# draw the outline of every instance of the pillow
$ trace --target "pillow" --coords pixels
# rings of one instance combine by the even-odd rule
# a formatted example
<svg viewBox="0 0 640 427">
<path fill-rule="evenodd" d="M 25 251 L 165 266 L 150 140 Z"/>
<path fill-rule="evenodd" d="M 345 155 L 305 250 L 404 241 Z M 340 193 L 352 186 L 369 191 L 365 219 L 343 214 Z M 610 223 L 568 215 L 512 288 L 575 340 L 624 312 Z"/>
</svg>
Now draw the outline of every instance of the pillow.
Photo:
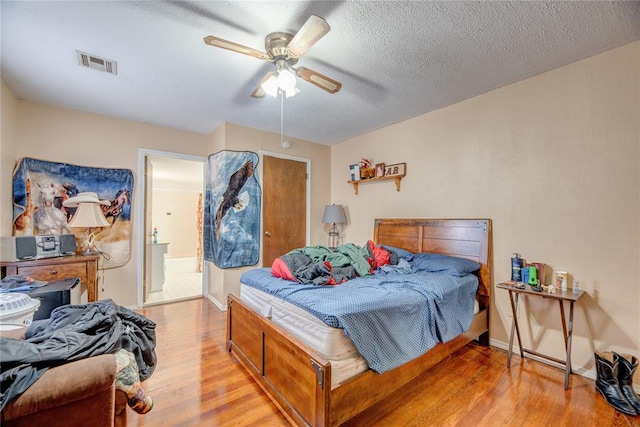
<svg viewBox="0 0 640 427">
<path fill-rule="evenodd" d="M 390 252 L 385 248 L 381 246 L 377 246 L 373 241 L 369 240 L 366 246 L 370 257 L 372 257 L 375 261 L 374 267 L 379 267 L 390 264 Z"/>
<path fill-rule="evenodd" d="M 389 251 L 392 251 L 396 253 L 399 257 L 408 261 L 411 261 L 414 255 L 409 251 L 391 246 L 387 245 L 380 245 L 384 248 Z"/>
<path fill-rule="evenodd" d="M 480 264 L 471 260 L 447 255 L 431 253 L 419 253 L 414 255 L 411 263 L 414 269 L 418 271 L 435 272 L 440 272 L 455 276 L 464 276 L 480 269 Z"/>
</svg>

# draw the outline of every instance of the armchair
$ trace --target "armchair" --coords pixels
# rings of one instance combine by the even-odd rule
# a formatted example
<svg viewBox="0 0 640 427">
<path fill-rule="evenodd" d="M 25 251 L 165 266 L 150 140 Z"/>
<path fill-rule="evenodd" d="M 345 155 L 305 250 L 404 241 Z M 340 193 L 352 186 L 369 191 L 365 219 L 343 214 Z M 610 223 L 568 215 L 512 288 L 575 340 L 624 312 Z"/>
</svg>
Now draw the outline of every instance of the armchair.
<svg viewBox="0 0 640 427">
<path fill-rule="evenodd" d="M 66 427 L 73 426 L 91 426 L 95 427 L 108 426 L 125 427 L 127 423 L 127 395 L 122 391 L 116 389 L 115 382 L 117 370 L 116 357 L 112 354 L 106 354 L 76 361 L 50 369 L 25 392 L 5 407 L 0 418 L 0 424 L 5 427 L 28 426 Z"/>
</svg>

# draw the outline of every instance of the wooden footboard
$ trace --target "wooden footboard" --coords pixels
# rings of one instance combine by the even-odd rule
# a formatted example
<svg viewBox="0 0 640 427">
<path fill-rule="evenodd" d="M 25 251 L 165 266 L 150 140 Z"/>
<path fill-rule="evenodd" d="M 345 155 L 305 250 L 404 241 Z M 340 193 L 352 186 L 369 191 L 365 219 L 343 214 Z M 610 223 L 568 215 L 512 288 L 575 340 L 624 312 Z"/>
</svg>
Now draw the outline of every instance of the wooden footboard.
<svg viewBox="0 0 640 427">
<path fill-rule="evenodd" d="M 234 353 L 277 405 L 298 425 L 308 425 L 321 426 L 330 425 L 327 420 L 329 396 L 331 388 L 331 366 L 328 361 L 285 331 L 244 304 L 233 295 L 229 295 L 227 315 L 227 336 L 228 350 Z"/>
<path fill-rule="evenodd" d="M 287 414 L 295 424 L 303 426 L 338 426 L 394 392 L 471 341 L 487 331 L 487 311 L 483 310 L 476 315 L 469 330 L 446 344 L 440 344 L 422 356 L 382 375 L 370 370 L 358 375 L 332 390 L 330 362 L 302 343 L 296 338 L 256 312 L 233 295 L 228 295 L 227 336 L 228 350 L 237 356 L 250 373 L 282 411 Z"/>
</svg>

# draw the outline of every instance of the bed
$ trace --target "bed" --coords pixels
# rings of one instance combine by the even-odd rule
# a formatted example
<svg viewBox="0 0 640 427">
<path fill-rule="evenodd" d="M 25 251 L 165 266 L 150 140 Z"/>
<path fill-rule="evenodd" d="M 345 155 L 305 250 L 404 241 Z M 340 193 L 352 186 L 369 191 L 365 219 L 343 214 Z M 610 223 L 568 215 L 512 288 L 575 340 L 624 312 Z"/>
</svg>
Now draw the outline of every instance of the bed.
<svg viewBox="0 0 640 427">
<path fill-rule="evenodd" d="M 378 245 L 386 245 L 407 250 L 414 253 L 425 252 L 439 253 L 470 259 L 480 264 L 476 297 L 477 309 L 467 330 L 444 344 L 439 344 L 424 354 L 398 367 L 380 374 L 357 363 L 344 367 L 334 359 L 349 360 L 359 355 L 341 354 L 343 342 L 320 348 L 308 340 L 300 339 L 278 320 L 280 315 L 272 308 L 278 305 L 272 301 L 268 305 L 273 312 L 268 313 L 260 311 L 260 293 L 244 297 L 245 301 L 234 295 L 228 296 L 227 327 L 227 348 L 236 357 L 282 411 L 297 425 L 324 426 L 338 426 L 392 393 L 473 340 L 488 346 L 491 279 L 491 245 L 492 225 L 489 219 L 375 219 L 374 224 L 373 241 Z"/>
</svg>

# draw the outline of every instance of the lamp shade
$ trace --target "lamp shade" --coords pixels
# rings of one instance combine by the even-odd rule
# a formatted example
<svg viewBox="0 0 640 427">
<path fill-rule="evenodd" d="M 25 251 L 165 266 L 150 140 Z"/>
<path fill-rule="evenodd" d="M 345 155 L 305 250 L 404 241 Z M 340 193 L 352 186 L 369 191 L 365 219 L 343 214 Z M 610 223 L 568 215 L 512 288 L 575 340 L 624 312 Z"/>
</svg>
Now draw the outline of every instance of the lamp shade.
<svg viewBox="0 0 640 427">
<path fill-rule="evenodd" d="M 343 224 L 347 222 L 346 219 L 343 207 L 344 206 L 332 204 L 330 205 L 326 205 L 324 211 L 322 222 L 326 224 Z"/>
<path fill-rule="evenodd" d="M 277 79 L 278 85 L 281 89 L 288 93 L 293 92 L 296 85 L 296 81 L 295 76 L 289 69 L 283 69 L 279 71 Z"/>
<path fill-rule="evenodd" d="M 261 85 L 262 89 L 269 95 L 275 98 L 278 94 L 278 90 L 279 88 L 278 84 L 278 80 L 276 76 L 272 75 Z"/>
<path fill-rule="evenodd" d="M 90 202 L 86 203 L 77 203 L 77 209 L 72 219 L 68 225 L 71 227 L 86 227 L 90 228 L 97 227 L 102 227 L 110 225 L 102 211 L 99 203 L 94 203 Z"/>
</svg>

